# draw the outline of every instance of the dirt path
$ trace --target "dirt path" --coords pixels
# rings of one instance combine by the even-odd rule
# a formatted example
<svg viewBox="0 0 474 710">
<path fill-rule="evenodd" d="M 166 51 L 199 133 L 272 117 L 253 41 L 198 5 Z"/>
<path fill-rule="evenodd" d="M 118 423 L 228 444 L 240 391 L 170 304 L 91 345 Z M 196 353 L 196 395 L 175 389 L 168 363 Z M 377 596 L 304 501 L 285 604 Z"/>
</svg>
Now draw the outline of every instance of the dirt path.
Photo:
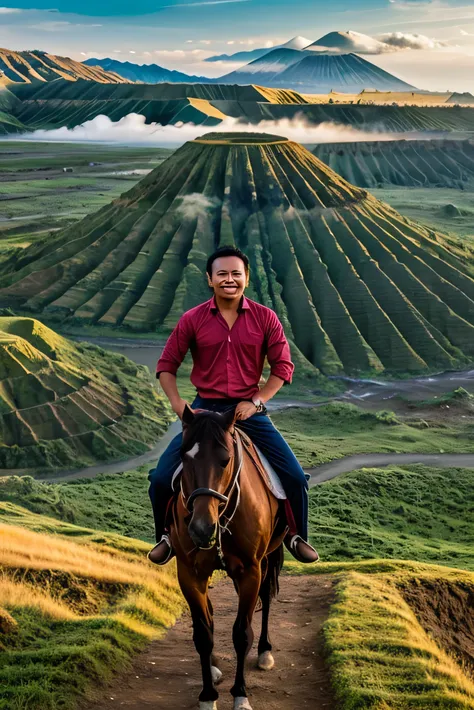
<svg viewBox="0 0 474 710">
<path fill-rule="evenodd" d="M 248 661 L 248 691 L 253 710 L 297 710 L 335 710 L 335 704 L 324 659 L 322 629 L 334 597 L 333 580 L 328 576 L 282 577 L 280 594 L 272 609 L 272 637 L 276 666 L 271 672 L 263 672 L 256 669 L 256 641 Z M 86 704 L 82 710 L 115 710 L 120 707 L 129 710 L 190 710 L 198 707 L 198 696 L 201 688 L 199 660 L 193 646 L 190 619 L 186 614 L 167 634 L 164 639 L 151 643 L 135 661 L 130 671 L 118 677 L 105 689 L 101 688 L 99 701 Z M 235 666 L 231 632 L 236 610 L 236 595 L 230 580 L 225 580 L 210 591 L 215 611 L 216 641 L 215 647 L 223 674 L 218 704 L 219 710 L 232 710 L 232 699 L 229 692 L 232 685 Z M 254 625 L 254 630 L 259 631 L 261 614 L 257 613 Z"/>
</svg>

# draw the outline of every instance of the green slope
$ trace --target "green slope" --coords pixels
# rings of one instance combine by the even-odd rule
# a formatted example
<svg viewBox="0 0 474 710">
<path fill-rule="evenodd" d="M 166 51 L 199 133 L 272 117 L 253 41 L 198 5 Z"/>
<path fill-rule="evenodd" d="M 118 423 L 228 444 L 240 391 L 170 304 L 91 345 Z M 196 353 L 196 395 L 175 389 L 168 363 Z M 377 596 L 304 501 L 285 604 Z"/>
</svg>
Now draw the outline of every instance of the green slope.
<svg viewBox="0 0 474 710">
<path fill-rule="evenodd" d="M 425 187 L 451 187 L 460 188 L 474 180 L 474 146 L 470 140 L 459 141 L 451 140 L 403 140 L 399 141 L 383 141 L 348 143 L 320 144 L 312 152 L 345 179 L 358 186 L 371 188 L 388 186 Z"/>
<path fill-rule="evenodd" d="M 4 260 L 0 273 L 0 303 L 59 317 L 146 331 L 172 327 L 183 311 L 208 297 L 204 274 L 206 256 L 217 244 L 236 243 L 248 252 L 252 269 L 250 296 L 277 310 L 299 359 L 327 375 L 343 372 L 416 371 L 464 366 L 474 356 L 474 255 L 470 249 L 405 219 L 365 191 L 350 185 L 298 144 L 271 136 L 242 134 L 211 134 L 186 144 L 124 196 L 53 237 L 25 249 L 21 257 Z"/>
<path fill-rule="evenodd" d="M 132 112 L 144 115 L 147 123 L 173 124 L 180 121 L 214 126 L 226 117 L 238 118 L 251 124 L 266 120 L 297 119 L 301 117 L 313 126 L 327 121 L 368 130 L 403 131 L 474 131 L 474 107 L 367 105 L 361 95 L 360 103 L 337 104 L 307 96 L 285 88 L 271 88 L 253 85 L 209 84 L 115 84 L 78 78 L 75 82 L 63 79 L 35 84 L 19 83 L 9 86 L 20 102 L 13 115 L 30 130 L 38 128 L 48 129 L 63 126 L 73 127 L 102 114 L 116 121 Z M 206 103 L 197 106 L 195 101 Z"/>
<path fill-rule="evenodd" d="M 152 387 L 147 370 L 118 355 L 84 343 L 75 344 L 58 335 L 35 319 L 0 317 L 0 469 L 79 467 L 88 463 L 123 457 L 147 451 L 164 432 L 171 419 L 168 407 Z"/>
</svg>

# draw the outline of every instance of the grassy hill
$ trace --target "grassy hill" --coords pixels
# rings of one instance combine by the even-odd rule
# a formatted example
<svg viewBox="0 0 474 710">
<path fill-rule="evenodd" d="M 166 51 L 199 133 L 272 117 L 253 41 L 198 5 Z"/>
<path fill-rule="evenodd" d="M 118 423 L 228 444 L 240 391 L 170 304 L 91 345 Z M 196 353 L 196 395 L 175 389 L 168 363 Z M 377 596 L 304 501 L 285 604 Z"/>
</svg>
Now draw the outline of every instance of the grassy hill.
<svg viewBox="0 0 474 710">
<path fill-rule="evenodd" d="M 126 83 L 127 80 L 115 73 L 106 71 L 100 67 L 91 67 L 66 57 L 56 56 L 40 50 L 26 51 L 14 51 L 0 47 L 0 67 L 1 75 L 11 82 L 32 83 L 54 81 L 60 79 L 64 79 L 68 81 L 74 81 L 81 79 L 102 83 Z"/>
<path fill-rule="evenodd" d="M 474 256 L 471 248 L 410 222 L 363 190 L 350 185 L 300 145 L 282 138 L 259 134 L 211 134 L 186 144 L 130 191 L 81 222 L 24 250 L 21 256 L 5 260 L 0 267 L 0 299 L 3 304 L 53 316 L 65 322 L 82 321 L 145 332 L 171 328 L 183 311 L 208 297 L 204 276 L 206 258 L 215 245 L 235 242 L 250 255 L 252 279 L 249 296 L 275 309 L 284 324 L 299 366 L 308 373 L 330 375 L 343 372 L 422 371 L 466 366 L 474 356 Z"/>
<path fill-rule="evenodd" d="M 118 355 L 86 343 L 75 344 L 60 336 L 33 318 L 0 317 L 0 469 L 78 467 L 97 461 L 131 456 L 135 453 L 142 453 L 152 447 L 164 432 L 171 419 L 169 408 L 151 385 L 147 370 Z"/>
<path fill-rule="evenodd" d="M 340 710 L 468 710 L 474 708 L 473 655 L 474 629 L 472 619 L 472 605 L 474 597 L 474 574 L 458 570 L 422 564 L 375 561 L 363 564 L 323 565 L 312 570 L 317 573 L 339 572 L 337 598 L 325 628 L 325 633 L 332 675 Z"/>
<path fill-rule="evenodd" d="M 173 570 L 157 570 L 146 561 L 145 554 L 149 546 L 139 541 L 62 523 L 42 515 L 35 515 L 13 504 L 0 504 L 1 569 L 0 590 L 0 710 L 70 710 L 99 683 L 126 666 L 128 659 L 153 638 L 162 635 L 181 612 L 183 604 Z"/>
<path fill-rule="evenodd" d="M 468 140 L 460 141 L 444 140 L 396 141 L 382 141 L 351 143 L 320 144 L 312 151 L 316 156 L 344 178 L 355 185 L 368 188 L 389 186 L 420 187 L 441 187 L 462 188 L 474 180 L 474 145 Z"/>
<path fill-rule="evenodd" d="M 156 84 L 106 83 L 79 77 L 76 81 L 61 79 L 45 83 L 9 83 L 9 90 L 17 97 L 18 105 L 8 115 L 27 130 L 77 126 L 100 115 L 105 115 L 115 122 L 133 112 L 143 115 L 147 123 L 172 124 L 180 122 L 191 122 L 197 125 L 217 125 L 227 118 L 234 118 L 254 125 L 261 121 L 298 120 L 302 117 L 311 125 L 331 122 L 369 130 L 396 132 L 420 130 L 425 131 L 474 131 L 474 108 L 450 104 L 451 95 L 421 95 L 413 92 L 399 93 L 384 92 L 348 94 L 334 92 L 311 95 L 288 89 L 285 85 L 275 88 L 255 84 L 254 79 L 247 85 L 208 83 L 203 84 L 167 83 Z"/>
<path fill-rule="evenodd" d="M 474 396 L 461 388 L 433 400 L 405 405 L 394 400 L 407 411 L 396 415 L 393 411 L 368 411 L 347 402 L 334 402 L 314 408 L 294 408 L 272 414 L 272 419 L 288 441 L 303 466 L 309 468 L 352 455 L 366 453 L 462 453 L 474 452 L 474 429 L 472 419 L 474 408 Z"/>
</svg>

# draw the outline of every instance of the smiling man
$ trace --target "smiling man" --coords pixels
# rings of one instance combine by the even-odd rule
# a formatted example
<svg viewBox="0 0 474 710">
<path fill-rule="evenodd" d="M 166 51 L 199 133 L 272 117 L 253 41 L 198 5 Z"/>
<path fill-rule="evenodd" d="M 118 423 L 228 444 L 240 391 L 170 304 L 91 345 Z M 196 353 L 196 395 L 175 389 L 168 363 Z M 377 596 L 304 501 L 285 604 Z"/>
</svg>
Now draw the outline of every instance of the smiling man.
<svg viewBox="0 0 474 710">
<path fill-rule="evenodd" d="M 190 379 L 198 391 L 191 408 L 223 412 L 235 406 L 237 424 L 263 453 L 279 475 L 289 501 L 294 519 L 285 543 L 296 559 L 306 563 L 318 561 L 318 553 L 307 543 L 308 486 L 304 472 L 287 443 L 266 414 L 265 404 L 278 392 L 285 382 L 290 383 L 294 369 L 287 340 L 278 317 L 272 310 L 245 297 L 244 291 L 249 281 L 249 262 L 245 254 L 233 247 L 222 247 L 210 256 L 207 263 L 207 279 L 215 294 L 210 300 L 184 313 L 169 338 L 157 365 L 157 377 L 176 414 L 181 418 L 187 402 L 179 395 L 175 375 L 188 350 L 192 353 L 194 364 Z M 174 555 L 165 526 L 166 511 L 172 494 L 171 483 L 173 475 L 181 462 L 180 451 L 182 436 L 181 432 L 172 441 L 161 457 L 156 468 L 150 472 L 150 496 L 154 512 L 157 544 L 149 554 L 150 561 L 165 565 Z M 272 373 L 264 386 L 258 388 L 266 356 Z"/>
</svg>

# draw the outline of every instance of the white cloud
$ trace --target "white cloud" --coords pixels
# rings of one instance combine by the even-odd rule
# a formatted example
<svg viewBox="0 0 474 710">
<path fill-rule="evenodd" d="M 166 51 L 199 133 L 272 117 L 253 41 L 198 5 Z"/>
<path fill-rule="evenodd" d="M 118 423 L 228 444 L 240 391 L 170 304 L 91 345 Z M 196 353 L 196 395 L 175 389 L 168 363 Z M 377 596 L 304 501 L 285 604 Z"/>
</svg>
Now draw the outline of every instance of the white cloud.
<svg viewBox="0 0 474 710">
<path fill-rule="evenodd" d="M 448 46 L 447 42 L 436 39 L 420 34 L 397 32 L 381 34 L 378 39 L 390 48 L 397 50 L 407 49 L 418 50 L 439 49 Z"/>
<path fill-rule="evenodd" d="M 227 45 L 234 45 L 235 43 L 235 41 L 229 41 L 228 40 Z"/>
<path fill-rule="evenodd" d="M 284 119 L 277 121 L 263 121 L 256 125 L 244 124 L 233 118 L 226 119 L 216 127 L 196 125 L 189 123 L 164 126 L 154 123 L 146 125 L 144 116 L 132 113 L 115 122 L 111 121 L 107 116 L 102 115 L 71 129 L 65 127 L 48 131 L 40 130 L 21 136 L 25 140 L 67 141 L 76 142 L 103 142 L 127 145 L 141 144 L 150 145 L 179 145 L 211 132 L 264 132 L 283 136 L 300 143 L 348 142 L 370 140 L 395 140 L 401 136 L 394 133 L 385 133 L 382 128 L 377 132 L 360 131 L 352 127 L 328 122 L 316 126 L 310 125 L 300 116 L 293 119 Z M 416 133 L 410 134 L 404 133 L 402 137 L 421 137 Z"/>
<path fill-rule="evenodd" d="M 470 37 L 474 37 L 474 33 L 470 33 L 466 31 L 461 29 L 460 32 L 461 35 L 463 36 Z"/>
<path fill-rule="evenodd" d="M 76 23 L 72 23 L 68 21 L 45 21 L 33 25 L 29 25 L 29 28 L 41 31 L 52 32 L 60 32 L 74 28 L 82 27 L 85 28 L 98 27 L 102 27 L 102 24 L 94 24 Z"/>
<path fill-rule="evenodd" d="M 23 12 L 24 11 L 18 8 L 14 8 L 0 7 L 0 15 L 5 14 L 15 14 Z"/>
<path fill-rule="evenodd" d="M 203 6 L 216 5 L 247 2 L 249 2 L 252 0 L 199 0 L 198 2 L 180 3 L 173 5 L 166 5 L 161 7 L 164 9 L 170 9 L 184 7 L 192 7 Z"/>
</svg>

